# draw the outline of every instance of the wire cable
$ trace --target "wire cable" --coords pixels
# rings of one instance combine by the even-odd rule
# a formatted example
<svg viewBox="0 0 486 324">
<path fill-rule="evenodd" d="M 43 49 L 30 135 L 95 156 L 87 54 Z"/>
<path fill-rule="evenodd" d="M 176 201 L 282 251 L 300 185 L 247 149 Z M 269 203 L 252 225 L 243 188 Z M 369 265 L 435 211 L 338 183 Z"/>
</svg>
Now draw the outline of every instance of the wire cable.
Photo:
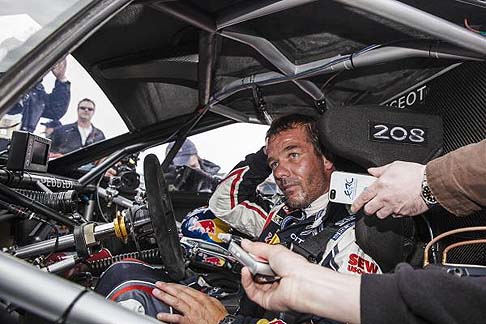
<svg viewBox="0 0 486 324">
<path fill-rule="evenodd" d="M 472 27 L 469 23 L 467 18 L 464 19 L 464 24 L 467 29 L 475 33 L 477 33 L 483 36 L 486 36 L 486 31 L 484 31 L 478 30 Z"/>
<path fill-rule="evenodd" d="M 486 226 L 477 226 L 473 227 L 469 227 L 454 229 L 443 233 L 437 236 L 429 242 L 426 246 L 424 250 L 424 254 L 423 267 L 425 267 L 430 263 L 429 260 L 429 251 L 431 247 L 432 246 L 437 242 L 443 238 L 448 236 L 453 235 L 460 233 L 479 231 L 486 231 Z"/>
<path fill-rule="evenodd" d="M 325 89 L 330 83 L 332 81 L 344 71 L 345 70 L 342 70 L 334 74 L 326 80 L 322 86 L 320 88 L 322 92 L 323 90 L 323 93 Z"/>
<path fill-rule="evenodd" d="M 104 213 L 101 207 L 99 196 L 99 192 L 100 184 L 104 176 L 104 174 L 102 174 L 99 179 L 96 186 L 96 197 L 98 209 L 99 209 L 101 218 L 107 223 L 109 223 L 109 222 Z"/>
<path fill-rule="evenodd" d="M 56 234 L 56 238 L 53 250 L 49 253 L 45 259 L 49 259 L 52 255 L 52 254 L 56 252 L 59 244 L 59 235 L 60 237 L 59 231 L 56 225 L 49 222 L 36 215 L 36 213 L 32 212 L 28 213 L 28 210 L 8 203 L 0 199 L 0 206 L 4 207 L 12 212 L 17 216 L 27 219 L 34 220 L 46 225 L 50 226 L 54 230 Z"/>
<path fill-rule="evenodd" d="M 47 260 L 57 251 L 59 243 L 59 235 L 60 237 L 59 231 L 56 225 L 50 223 L 46 221 L 41 219 L 41 222 L 45 224 L 50 226 L 54 230 L 56 234 L 56 238 L 54 246 L 52 251 L 46 256 L 45 260 Z"/>
</svg>

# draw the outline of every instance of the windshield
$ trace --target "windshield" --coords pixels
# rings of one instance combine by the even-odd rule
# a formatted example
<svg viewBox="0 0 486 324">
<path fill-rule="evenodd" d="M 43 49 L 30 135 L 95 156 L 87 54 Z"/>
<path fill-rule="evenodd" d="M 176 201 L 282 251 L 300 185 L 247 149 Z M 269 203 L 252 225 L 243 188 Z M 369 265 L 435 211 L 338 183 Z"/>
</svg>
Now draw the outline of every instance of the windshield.
<svg viewBox="0 0 486 324">
<path fill-rule="evenodd" d="M 71 55 L 67 54 L 47 70 L 39 81 L 29 87 L 15 104 L 11 106 L 0 120 L 0 152 L 7 152 L 10 148 L 11 140 L 15 131 L 23 131 L 51 139 L 51 158 L 59 157 L 83 147 L 126 132 L 127 128 L 110 101 L 83 67 L 71 56 Z M 0 0 L 0 76 L 36 47 L 48 42 L 48 37 L 93 0 L 50 0 L 47 6 L 45 1 L 24 0 L 20 1 Z"/>
<path fill-rule="evenodd" d="M 25 55 L 30 51 L 41 43 L 55 30 L 82 8 L 93 0 L 50 0 L 47 4 L 45 1 L 27 0 L 18 1 L 6 0 L 0 0 L 0 73 L 5 72 Z"/>
</svg>

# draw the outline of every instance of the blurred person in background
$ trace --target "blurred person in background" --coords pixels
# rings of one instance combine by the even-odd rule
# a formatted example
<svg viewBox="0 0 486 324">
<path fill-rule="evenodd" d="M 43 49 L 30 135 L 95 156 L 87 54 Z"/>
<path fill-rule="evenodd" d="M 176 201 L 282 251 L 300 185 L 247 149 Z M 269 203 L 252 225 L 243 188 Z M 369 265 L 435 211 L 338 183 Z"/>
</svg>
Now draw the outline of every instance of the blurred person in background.
<svg viewBox="0 0 486 324">
<path fill-rule="evenodd" d="M 41 117 L 56 120 L 61 119 L 67 111 L 71 96 L 71 92 L 70 88 L 71 84 L 66 75 L 67 67 L 66 59 L 64 58 L 51 69 L 52 74 L 56 77 L 54 88 L 51 93 L 47 93 L 41 81 L 26 93 L 22 96 L 21 100 L 10 109 L 7 114 L 2 120 L 2 129 L 8 130 L 0 133 L 0 150 L 6 149 L 11 137 L 11 132 L 19 126 L 19 129 L 25 131 L 33 133 L 34 132 Z M 16 121 L 16 114 L 21 114 L 20 126 Z"/>
<path fill-rule="evenodd" d="M 194 143 L 187 138 L 174 158 L 171 162 L 165 175 L 170 189 L 180 191 L 205 192 L 213 192 L 220 180 L 221 179 L 216 176 L 220 170 L 219 166 L 212 162 L 201 158 Z M 166 152 L 166 156 L 172 148 L 174 144 L 174 142 L 168 145 Z"/>
<path fill-rule="evenodd" d="M 51 150 L 51 158 L 60 156 L 83 147 L 105 139 L 105 137 L 102 131 L 94 126 L 92 122 L 92 119 L 95 113 L 96 107 L 95 102 L 88 98 L 84 98 L 78 104 L 77 111 L 78 117 L 76 122 L 59 127 L 55 129 L 51 136 L 52 143 Z"/>
</svg>

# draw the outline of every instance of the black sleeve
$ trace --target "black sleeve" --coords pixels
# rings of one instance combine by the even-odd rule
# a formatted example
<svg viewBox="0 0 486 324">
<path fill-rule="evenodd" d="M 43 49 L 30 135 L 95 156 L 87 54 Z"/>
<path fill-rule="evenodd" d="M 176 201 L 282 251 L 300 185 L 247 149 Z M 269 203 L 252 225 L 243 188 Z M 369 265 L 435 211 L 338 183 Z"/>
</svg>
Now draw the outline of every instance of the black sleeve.
<svg viewBox="0 0 486 324">
<path fill-rule="evenodd" d="M 361 323 L 370 323 L 376 324 L 385 323 L 486 323 L 486 277 L 459 277 L 445 272 L 443 268 L 435 267 L 431 269 L 414 270 L 409 264 L 401 264 L 396 267 L 396 272 L 392 274 L 376 275 L 362 275 L 360 296 L 361 304 Z"/>
<path fill-rule="evenodd" d="M 52 119 L 60 119 L 64 116 L 67 111 L 69 104 L 71 95 L 70 90 L 70 81 L 62 82 L 56 79 L 55 86 L 51 94 L 46 94 L 45 107 L 41 117 Z"/>
<path fill-rule="evenodd" d="M 51 135 L 50 140 L 51 138 L 51 145 L 50 152 L 55 153 L 60 153 L 60 148 L 62 144 L 62 140 L 61 131 L 62 127 L 59 127 L 55 129 Z"/>
<path fill-rule="evenodd" d="M 11 114 L 12 115 L 20 113 L 23 111 L 23 107 L 21 103 L 16 103 L 14 106 L 7 111 L 7 114 Z"/>
<path fill-rule="evenodd" d="M 106 138 L 104 134 L 101 130 L 99 130 L 100 134 L 99 135 L 99 139 L 96 141 L 101 141 L 105 139 Z"/>
</svg>

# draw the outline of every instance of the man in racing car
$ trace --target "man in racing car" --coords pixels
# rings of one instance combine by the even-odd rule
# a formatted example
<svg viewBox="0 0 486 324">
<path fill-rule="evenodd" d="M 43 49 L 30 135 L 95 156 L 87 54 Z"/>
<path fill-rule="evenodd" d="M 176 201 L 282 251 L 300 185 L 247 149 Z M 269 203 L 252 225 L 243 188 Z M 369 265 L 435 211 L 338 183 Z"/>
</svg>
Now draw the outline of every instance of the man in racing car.
<svg viewBox="0 0 486 324">
<path fill-rule="evenodd" d="M 256 153 L 248 155 L 244 161 L 240 162 L 220 184 L 212 196 L 209 205 L 214 214 L 239 231 L 259 240 L 272 244 L 280 243 L 297 249 L 310 260 L 342 273 L 358 274 L 365 273 L 381 273 L 380 268 L 373 259 L 364 253 L 356 243 L 354 228 L 355 222 L 354 215 L 350 215 L 344 205 L 329 203 L 328 196 L 330 176 L 335 169 L 332 154 L 319 144 L 315 119 L 304 115 L 293 114 L 274 120 L 266 135 L 267 146 Z M 267 313 L 253 305 L 244 298 L 238 316 L 233 316 L 226 313 L 223 306 L 218 301 L 190 288 L 175 284 L 158 283 L 153 295 L 178 310 L 182 314 L 171 314 L 159 313 L 158 318 L 164 322 L 174 323 L 287 323 L 283 320 L 267 321 L 275 318 L 278 314 Z M 284 201 L 272 208 L 269 203 L 260 197 L 256 190 L 258 184 L 264 181 L 272 171 L 278 186 L 285 196 Z M 329 323 L 324 320 L 301 315 L 296 322 Z"/>
<path fill-rule="evenodd" d="M 220 167 L 214 163 L 200 157 L 197 149 L 194 143 L 190 140 L 186 139 L 177 153 L 169 165 L 166 173 L 165 174 L 166 180 L 171 190 L 197 192 L 212 192 L 221 179 L 217 177 Z M 166 151 L 166 156 L 174 145 L 174 142 L 168 145 Z"/>
</svg>

